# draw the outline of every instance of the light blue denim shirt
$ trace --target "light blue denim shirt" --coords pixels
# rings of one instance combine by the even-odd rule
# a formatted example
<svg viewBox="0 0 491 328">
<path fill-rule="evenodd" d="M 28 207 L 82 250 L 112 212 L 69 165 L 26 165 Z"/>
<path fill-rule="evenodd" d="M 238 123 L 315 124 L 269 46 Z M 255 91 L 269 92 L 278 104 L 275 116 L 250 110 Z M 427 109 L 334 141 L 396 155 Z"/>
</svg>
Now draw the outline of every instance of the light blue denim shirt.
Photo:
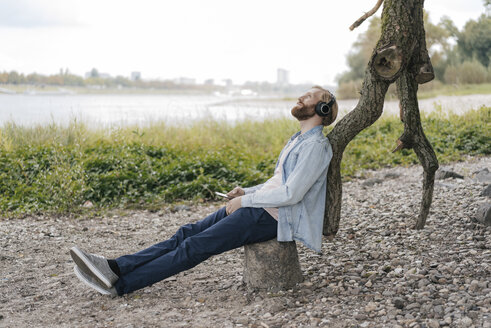
<svg viewBox="0 0 491 328">
<path fill-rule="evenodd" d="M 283 164 L 282 179 L 282 185 L 278 188 L 266 190 L 259 190 L 263 184 L 248 188 L 244 188 L 245 194 L 241 200 L 242 207 L 253 207 L 257 208 L 278 207 L 278 241 L 291 241 L 296 240 L 302 242 L 308 247 L 321 253 L 323 223 L 325 206 L 328 167 L 332 157 L 332 148 L 327 138 L 322 132 L 323 126 L 319 125 L 303 134 L 297 133 L 293 135 L 281 153 L 280 157 L 288 145 L 298 136 L 298 141 L 286 156 Z"/>
</svg>

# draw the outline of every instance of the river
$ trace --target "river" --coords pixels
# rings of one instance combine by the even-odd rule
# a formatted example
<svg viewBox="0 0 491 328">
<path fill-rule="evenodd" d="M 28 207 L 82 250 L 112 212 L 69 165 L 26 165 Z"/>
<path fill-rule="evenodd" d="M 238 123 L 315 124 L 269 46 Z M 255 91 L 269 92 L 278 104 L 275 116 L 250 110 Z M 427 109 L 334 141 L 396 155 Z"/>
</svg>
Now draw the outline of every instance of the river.
<svg viewBox="0 0 491 328">
<path fill-rule="evenodd" d="M 0 94 L 0 127 L 9 122 L 25 126 L 44 125 L 52 123 L 64 125 L 75 120 L 81 121 L 93 126 L 100 127 L 134 125 L 144 126 L 159 121 L 164 121 L 170 124 L 181 124 L 192 121 L 205 119 L 222 120 L 233 123 L 244 120 L 262 120 L 268 118 L 289 117 L 291 108 L 296 101 L 273 100 L 260 98 L 248 99 L 214 96 L 180 95 L 52 95 Z M 443 111 L 453 111 L 460 114 L 471 108 L 478 108 L 483 105 L 491 106 L 491 95 L 471 95 L 467 96 L 440 96 L 436 98 L 420 100 L 420 111 L 430 112 L 440 105 Z M 356 106 L 357 100 L 339 100 L 340 117 Z M 398 101 L 385 101 L 384 113 L 392 114 L 398 112 Z"/>
</svg>

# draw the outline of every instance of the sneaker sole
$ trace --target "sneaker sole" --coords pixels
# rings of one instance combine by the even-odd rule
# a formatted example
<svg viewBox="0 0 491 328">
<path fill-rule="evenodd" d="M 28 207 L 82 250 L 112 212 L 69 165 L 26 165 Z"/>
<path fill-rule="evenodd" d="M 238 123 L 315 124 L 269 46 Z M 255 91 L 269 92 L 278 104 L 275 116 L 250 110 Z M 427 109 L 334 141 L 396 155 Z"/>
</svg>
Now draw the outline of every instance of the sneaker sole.
<svg viewBox="0 0 491 328">
<path fill-rule="evenodd" d="M 90 275 L 100 283 L 108 288 L 110 288 L 113 286 L 109 280 L 107 279 L 77 247 L 72 247 L 70 250 L 70 254 L 73 260 L 81 270 Z"/>
<path fill-rule="evenodd" d="M 100 293 L 104 295 L 111 295 L 111 293 L 96 284 L 90 282 L 85 279 L 80 271 L 81 270 L 76 264 L 74 267 L 74 271 L 79 280 L 89 287 L 93 288 L 94 289 Z"/>
</svg>

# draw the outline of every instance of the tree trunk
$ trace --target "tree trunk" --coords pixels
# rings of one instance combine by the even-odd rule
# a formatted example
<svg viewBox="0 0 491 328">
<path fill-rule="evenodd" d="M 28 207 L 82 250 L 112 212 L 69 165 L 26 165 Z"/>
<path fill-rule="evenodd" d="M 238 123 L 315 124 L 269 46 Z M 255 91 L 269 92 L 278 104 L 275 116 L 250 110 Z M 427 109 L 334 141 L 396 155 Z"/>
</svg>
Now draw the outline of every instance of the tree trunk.
<svg viewBox="0 0 491 328">
<path fill-rule="evenodd" d="M 280 290 L 287 289 L 302 281 L 303 279 L 301 271 L 295 242 L 279 242 L 275 239 L 265 242 L 247 245 L 244 246 L 245 254 L 245 264 L 243 277 L 244 281 L 250 289 Z"/>
<path fill-rule="evenodd" d="M 438 167 L 435 153 L 425 136 L 421 126 L 417 98 L 417 83 L 426 83 L 434 77 L 433 71 L 426 47 L 423 19 L 423 6 L 424 0 L 385 0 L 382 16 L 382 33 L 368 65 L 366 71 L 359 102 L 354 110 L 340 120 L 328 135 L 331 144 L 333 148 L 333 157 L 327 175 L 328 183 L 326 197 L 326 203 L 323 233 L 332 239 L 338 231 L 341 211 L 342 190 L 340 169 L 343 152 L 350 141 L 360 132 L 374 123 L 382 114 L 384 99 L 389 85 L 397 80 L 398 89 L 404 118 L 405 130 L 399 141 L 398 149 L 403 148 L 413 148 L 421 162 L 424 168 L 423 200 L 416 227 L 420 229 L 424 226 L 431 203 L 435 171 Z"/>
</svg>

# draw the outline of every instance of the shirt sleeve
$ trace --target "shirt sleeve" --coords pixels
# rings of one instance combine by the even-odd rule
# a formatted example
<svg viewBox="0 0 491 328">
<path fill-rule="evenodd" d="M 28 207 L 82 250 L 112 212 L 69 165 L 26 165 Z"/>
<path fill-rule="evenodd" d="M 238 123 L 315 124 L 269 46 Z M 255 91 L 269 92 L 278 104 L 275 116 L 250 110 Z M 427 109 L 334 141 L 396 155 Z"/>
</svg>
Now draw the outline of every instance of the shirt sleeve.
<svg viewBox="0 0 491 328">
<path fill-rule="evenodd" d="M 252 187 L 244 188 L 243 189 L 245 193 L 245 195 L 253 193 L 260 189 L 261 189 L 264 184 L 265 183 L 261 184 L 260 184 Z"/>
<path fill-rule="evenodd" d="M 292 205 L 300 202 L 308 191 L 317 180 L 321 174 L 325 174 L 332 157 L 332 151 L 328 143 L 316 141 L 304 145 L 298 156 L 296 165 L 284 184 L 277 188 L 265 190 L 261 190 L 242 196 L 241 201 L 242 207 L 278 207 Z"/>
</svg>

